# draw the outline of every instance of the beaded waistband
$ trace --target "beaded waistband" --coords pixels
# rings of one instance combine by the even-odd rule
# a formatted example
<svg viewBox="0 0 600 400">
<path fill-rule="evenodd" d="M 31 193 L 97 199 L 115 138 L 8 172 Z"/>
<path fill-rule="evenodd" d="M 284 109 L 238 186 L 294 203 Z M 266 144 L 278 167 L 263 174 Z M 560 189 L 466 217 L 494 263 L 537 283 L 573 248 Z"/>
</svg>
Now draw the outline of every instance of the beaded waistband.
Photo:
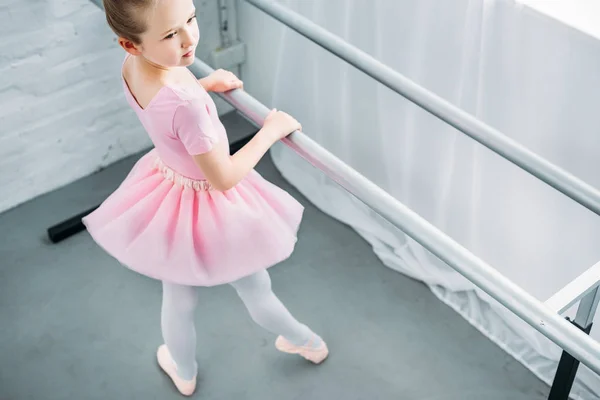
<svg viewBox="0 0 600 400">
<path fill-rule="evenodd" d="M 212 185 L 206 180 L 199 180 L 186 177 L 177 172 L 163 163 L 159 157 L 156 157 L 154 163 L 154 167 L 168 180 L 178 185 L 188 187 L 193 189 L 197 191 L 204 191 L 213 190 Z"/>
</svg>

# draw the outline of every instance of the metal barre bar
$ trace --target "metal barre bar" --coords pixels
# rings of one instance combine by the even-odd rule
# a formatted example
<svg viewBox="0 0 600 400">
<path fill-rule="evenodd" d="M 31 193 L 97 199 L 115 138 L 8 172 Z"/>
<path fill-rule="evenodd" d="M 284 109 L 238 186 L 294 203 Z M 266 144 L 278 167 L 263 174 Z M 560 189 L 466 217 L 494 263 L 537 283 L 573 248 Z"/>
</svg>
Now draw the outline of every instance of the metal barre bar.
<svg viewBox="0 0 600 400">
<path fill-rule="evenodd" d="M 321 170 L 339 185 L 411 237 L 448 264 L 526 322 L 600 375 L 600 344 L 586 335 L 487 264 L 380 188 L 300 132 L 295 132 L 282 142 L 295 151 L 312 165 Z M 263 126 L 264 120 L 270 110 L 247 93 L 238 90 L 219 95 L 259 127 Z M 201 77 L 208 75 L 213 71 L 208 65 L 197 59 L 190 68 L 195 75 Z"/>
<path fill-rule="evenodd" d="M 347 62 L 414 103 L 485 146 L 600 216 L 600 191 L 548 161 L 454 105 L 418 85 L 391 68 L 297 13 L 271 0 L 245 0 L 248 2 Z"/>
<path fill-rule="evenodd" d="M 600 282 L 600 262 L 598 262 L 568 284 L 551 297 L 544 303 L 550 308 L 560 314 L 566 311 L 570 307 L 597 287 Z"/>
<path fill-rule="evenodd" d="M 292 149 L 314 166 L 322 171 L 343 188 L 403 231 L 533 327 L 583 363 L 596 373 L 600 375 L 600 344 L 589 337 L 552 311 L 542 303 L 526 292 L 481 260 L 387 193 L 300 132 L 295 132 L 281 141 Z M 270 110 L 247 93 L 239 90 L 218 95 L 246 116 L 248 120 L 261 127 L 265 118 Z M 190 69 L 196 76 L 204 77 L 213 72 L 212 67 L 197 59 Z M 102 8 L 101 4 L 94 2 Z"/>
</svg>

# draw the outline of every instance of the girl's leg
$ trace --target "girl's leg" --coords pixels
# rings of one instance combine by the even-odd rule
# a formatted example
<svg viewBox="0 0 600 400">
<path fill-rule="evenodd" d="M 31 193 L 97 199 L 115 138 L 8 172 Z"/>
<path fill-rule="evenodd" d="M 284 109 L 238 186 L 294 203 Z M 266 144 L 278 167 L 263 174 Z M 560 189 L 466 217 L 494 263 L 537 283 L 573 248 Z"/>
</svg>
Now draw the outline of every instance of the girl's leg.
<svg viewBox="0 0 600 400">
<path fill-rule="evenodd" d="M 196 351 L 196 333 L 194 321 L 194 315 L 198 299 L 197 289 L 194 287 L 179 285 L 171 283 L 163 282 L 163 297 L 161 319 L 162 332 L 164 341 L 171 356 L 176 365 L 177 375 L 182 379 L 188 381 L 193 379 L 197 373 L 197 364 L 195 359 Z"/>
<path fill-rule="evenodd" d="M 241 279 L 231 284 L 235 289 L 247 308 L 254 321 L 260 326 L 274 334 L 281 335 L 290 342 L 298 346 L 306 345 L 310 340 L 312 346 L 317 347 L 320 345 L 321 339 L 306 326 L 297 321 L 275 295 L 272 290 L 270 277 L 267 271 L 263 270 L 250 276 Z"/>
</svg>

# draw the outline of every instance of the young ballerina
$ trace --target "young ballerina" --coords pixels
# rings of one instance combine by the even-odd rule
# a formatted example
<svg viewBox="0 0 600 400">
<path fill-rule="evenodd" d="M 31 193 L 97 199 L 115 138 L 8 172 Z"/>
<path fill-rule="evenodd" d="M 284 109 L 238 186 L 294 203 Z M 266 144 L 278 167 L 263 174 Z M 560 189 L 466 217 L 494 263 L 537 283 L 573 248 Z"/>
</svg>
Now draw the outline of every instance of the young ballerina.
<svg viewBox="0 0 600 400">
<path fill-rule="evenodd" d="M 230 156 L 227 136 L 208 91 L 224 91 L 241 88 L 242 84 L 232 73 L 220 70 L 198 81 L 186 67 L 193 63 L 199 33 L 193 0 L 104 0 L 106 19 L 126 52 L 121 71 L 125 96 L 152 140 L 155 148 L 140 159 L 120 186 L 99 208 L 84 219 L 84 224 L 95 241 L 122 264 L 141 274 L 162 281 L 163 293 L 161 325 L 164 342 L 157 350 L 158 363 L 182 394 L 190 395 L 195 391 L 197 370 L 194 313 L 197 301 L 197 287 L 230 284 L 236 291 L 256 323 L 277 336 L 275 347 L 282 352 L 298 354 L 318 365 L 329 355 L 325 342 L 307 326 L 297 321 L 273 293 L 267 268 L 289 257 L 294 248 L 304 208 L 287 193 L 263 179 L 253 168 L 274 143 L 302 126 L 288 114 L 273 110 L 266 119 L 263 127 L 252 140 L 234 155 Z"/>
</svg>

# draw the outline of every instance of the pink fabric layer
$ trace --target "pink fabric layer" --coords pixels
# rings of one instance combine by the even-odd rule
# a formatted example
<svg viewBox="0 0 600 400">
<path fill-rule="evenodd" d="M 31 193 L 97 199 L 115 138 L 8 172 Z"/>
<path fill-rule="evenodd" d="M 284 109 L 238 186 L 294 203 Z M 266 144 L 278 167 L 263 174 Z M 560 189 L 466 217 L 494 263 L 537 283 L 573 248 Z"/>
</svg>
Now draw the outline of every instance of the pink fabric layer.
<svg viewBox="0 0 600 400">
<path fill-rule="evenodd" d="M 92 213 L 82 220 L 91 236 L 102 248 L 128 268 L 149 277 L 181 284 L 199 286 L 212 286 L 231 282 L 279 263 L 290 256 L 294 248 L 304 209 L 302 205 L 286 192 L 267 181 L 254 170 L 232 189 L 222 192 L 211 189 L 189 154 L 207 151 L 219 140 L 228 140 L 225 131 L 217 117 L 214 103 L 199 84 L 193 88 L 168 88 L 161 90 L 146 109 L 139 107 L 123 80 L 128 102 L 137 113 L 155 145 L 154 149 L 140 159 L 119 187 Z"/>
</svg>

